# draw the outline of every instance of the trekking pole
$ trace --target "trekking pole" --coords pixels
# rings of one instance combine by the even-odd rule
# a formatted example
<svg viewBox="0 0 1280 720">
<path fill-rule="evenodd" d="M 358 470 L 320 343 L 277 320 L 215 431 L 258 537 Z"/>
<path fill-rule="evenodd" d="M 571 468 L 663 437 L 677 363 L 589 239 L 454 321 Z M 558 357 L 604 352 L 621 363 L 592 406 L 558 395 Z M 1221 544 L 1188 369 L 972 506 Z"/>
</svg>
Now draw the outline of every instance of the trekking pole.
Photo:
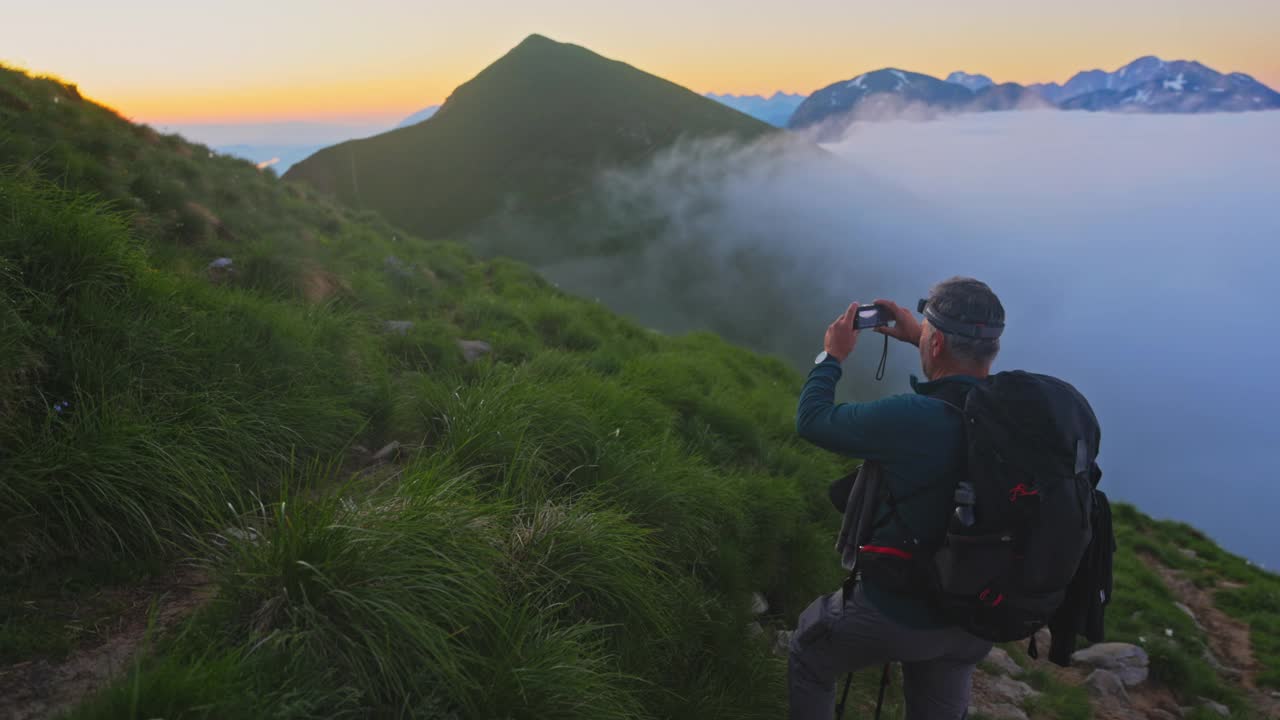
<svg viewBox="0 0 1280 720">
<path fill-rule="evenodd" d="M 836 705 L 835 712 L 835 720 L 842 720 L 848 696 L 853 678 L 853 672 L 851 671 L 848 675 L 842 693 L 840 702 Z"/>
<path fill-rule="evenodd" d="M 842 584 L 841 593 L 842 605 L 842 609 L 847 602 L 850 595 L 854 590 L 859 579 L 856 555 L 854 565 L 846 579 Z M 853 671 L 850 671 L 846 679 L 840 701 L 836 706 L 835 711 L 835 720 L 842 720 L 847 701 L 848 696 L 853 678 Z"/>
<path fill-rule="evenodd" d="M 881 712 L 885 694 L 891 678 L 890 673 L 891 663 L 886 662 L 883 669 L 878 695 L 875 714 L 875 719 L 879 720 L 881 716 Z"/>
<path fill-rule="evenodd" d="M 878 695 L 875 714 L 875 720 L 880 720 L 884 700 L 887 688 L 891 680 L 891 663 L 886 663 L 883 668 Z M 842 720 L 853 677 L 853 672 L 850 672 L 847 677 L 840 700 L 835 709 L 835 720 Z"/>
</svg>

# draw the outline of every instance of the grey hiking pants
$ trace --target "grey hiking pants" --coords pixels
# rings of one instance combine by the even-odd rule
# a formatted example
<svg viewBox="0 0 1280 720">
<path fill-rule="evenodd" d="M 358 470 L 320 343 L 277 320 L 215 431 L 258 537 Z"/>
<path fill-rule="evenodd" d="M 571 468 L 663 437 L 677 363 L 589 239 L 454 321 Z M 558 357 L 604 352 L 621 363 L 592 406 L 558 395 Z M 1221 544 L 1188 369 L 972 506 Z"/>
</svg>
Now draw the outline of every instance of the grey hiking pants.
<svg viewBox="0 0 1280 720">
<path fill-rule="evenodd" d="M 903 626 L 881 614 L 866 600 L 859 585 L 844 604 L 840 590 L 817 599 L 802 614 L 790 644 L 789 667 L 790 720 L 832 720 L 836 699 L 836 681 L 848 672 L 894 660 L 902 663 L 907 720 L 962 720 L 968 708 L 974 666 L 989 653 L 992 644 L 958 628 L 920 629 Z"/>
</svg>

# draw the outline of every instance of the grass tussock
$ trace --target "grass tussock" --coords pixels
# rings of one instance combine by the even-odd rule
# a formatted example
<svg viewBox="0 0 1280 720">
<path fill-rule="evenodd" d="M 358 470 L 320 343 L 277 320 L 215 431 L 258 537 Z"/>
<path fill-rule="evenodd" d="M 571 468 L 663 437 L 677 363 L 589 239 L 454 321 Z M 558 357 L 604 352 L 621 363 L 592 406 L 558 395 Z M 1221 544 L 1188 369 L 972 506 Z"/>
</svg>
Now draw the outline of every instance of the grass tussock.
<svg viewBox="0 0 1280 720">
<path fill-rule="evenodd" d="M 6 321 L 0 331 L 16 362 L 0 392 L 0 437 L 6 457 L 0 473 L 0 514 L 6 551 L 0 563 L 10 573 L 59 558 L 111 560 L 157 552 L 215 520 L 245 491 L 265 492 L 264 481 L 313 448 L 338 446 L 357 431 L 362 421 L 356 408 L 362 388 L 338 346 L 341 319 L 331 314 L 267 303 L 249 294 L 213 291 L 194 282 L 153 272 L 122 218 L 96 203 L 44 184 L 0 177 L 0 252 L 7 261 Z"/>
</svg>

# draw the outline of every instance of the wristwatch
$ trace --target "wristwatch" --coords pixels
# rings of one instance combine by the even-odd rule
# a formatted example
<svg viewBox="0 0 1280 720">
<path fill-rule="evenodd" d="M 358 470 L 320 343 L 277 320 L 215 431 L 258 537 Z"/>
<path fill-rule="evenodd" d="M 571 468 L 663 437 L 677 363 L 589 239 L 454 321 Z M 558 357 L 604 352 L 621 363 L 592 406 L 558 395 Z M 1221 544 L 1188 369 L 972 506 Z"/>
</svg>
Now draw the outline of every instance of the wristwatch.
<svg viewBox="0 0 1280 720">
<path fill-rule="evenodd" d="M 840 359 L 824 350 L 819 353 L 816 357 L 814 363 L 816 365 L 820 364 L 829 359 L 835 360 L 838 364 L 842 362 Z"/>
</svg>

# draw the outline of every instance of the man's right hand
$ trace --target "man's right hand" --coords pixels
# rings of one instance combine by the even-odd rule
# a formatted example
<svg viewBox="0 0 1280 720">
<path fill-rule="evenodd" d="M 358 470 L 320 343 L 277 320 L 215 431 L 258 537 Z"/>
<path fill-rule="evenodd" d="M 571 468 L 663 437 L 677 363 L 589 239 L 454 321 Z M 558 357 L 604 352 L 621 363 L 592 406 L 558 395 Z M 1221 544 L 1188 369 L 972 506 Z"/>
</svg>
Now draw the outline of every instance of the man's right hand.
<svg viewBox="0 0 1280 720">
<path fill-rule="evenodd" d="M 874 303 L 888 309 L 894 320 L 894 326 L 879 326 L 873 329 L 877 332 L 910 344 L 915 346 L 919 346 L 922 329 L 920 324 L 909 310 L 901 307 L 892 301 L 884 299 L 876 299 Z"/>
</svg>

